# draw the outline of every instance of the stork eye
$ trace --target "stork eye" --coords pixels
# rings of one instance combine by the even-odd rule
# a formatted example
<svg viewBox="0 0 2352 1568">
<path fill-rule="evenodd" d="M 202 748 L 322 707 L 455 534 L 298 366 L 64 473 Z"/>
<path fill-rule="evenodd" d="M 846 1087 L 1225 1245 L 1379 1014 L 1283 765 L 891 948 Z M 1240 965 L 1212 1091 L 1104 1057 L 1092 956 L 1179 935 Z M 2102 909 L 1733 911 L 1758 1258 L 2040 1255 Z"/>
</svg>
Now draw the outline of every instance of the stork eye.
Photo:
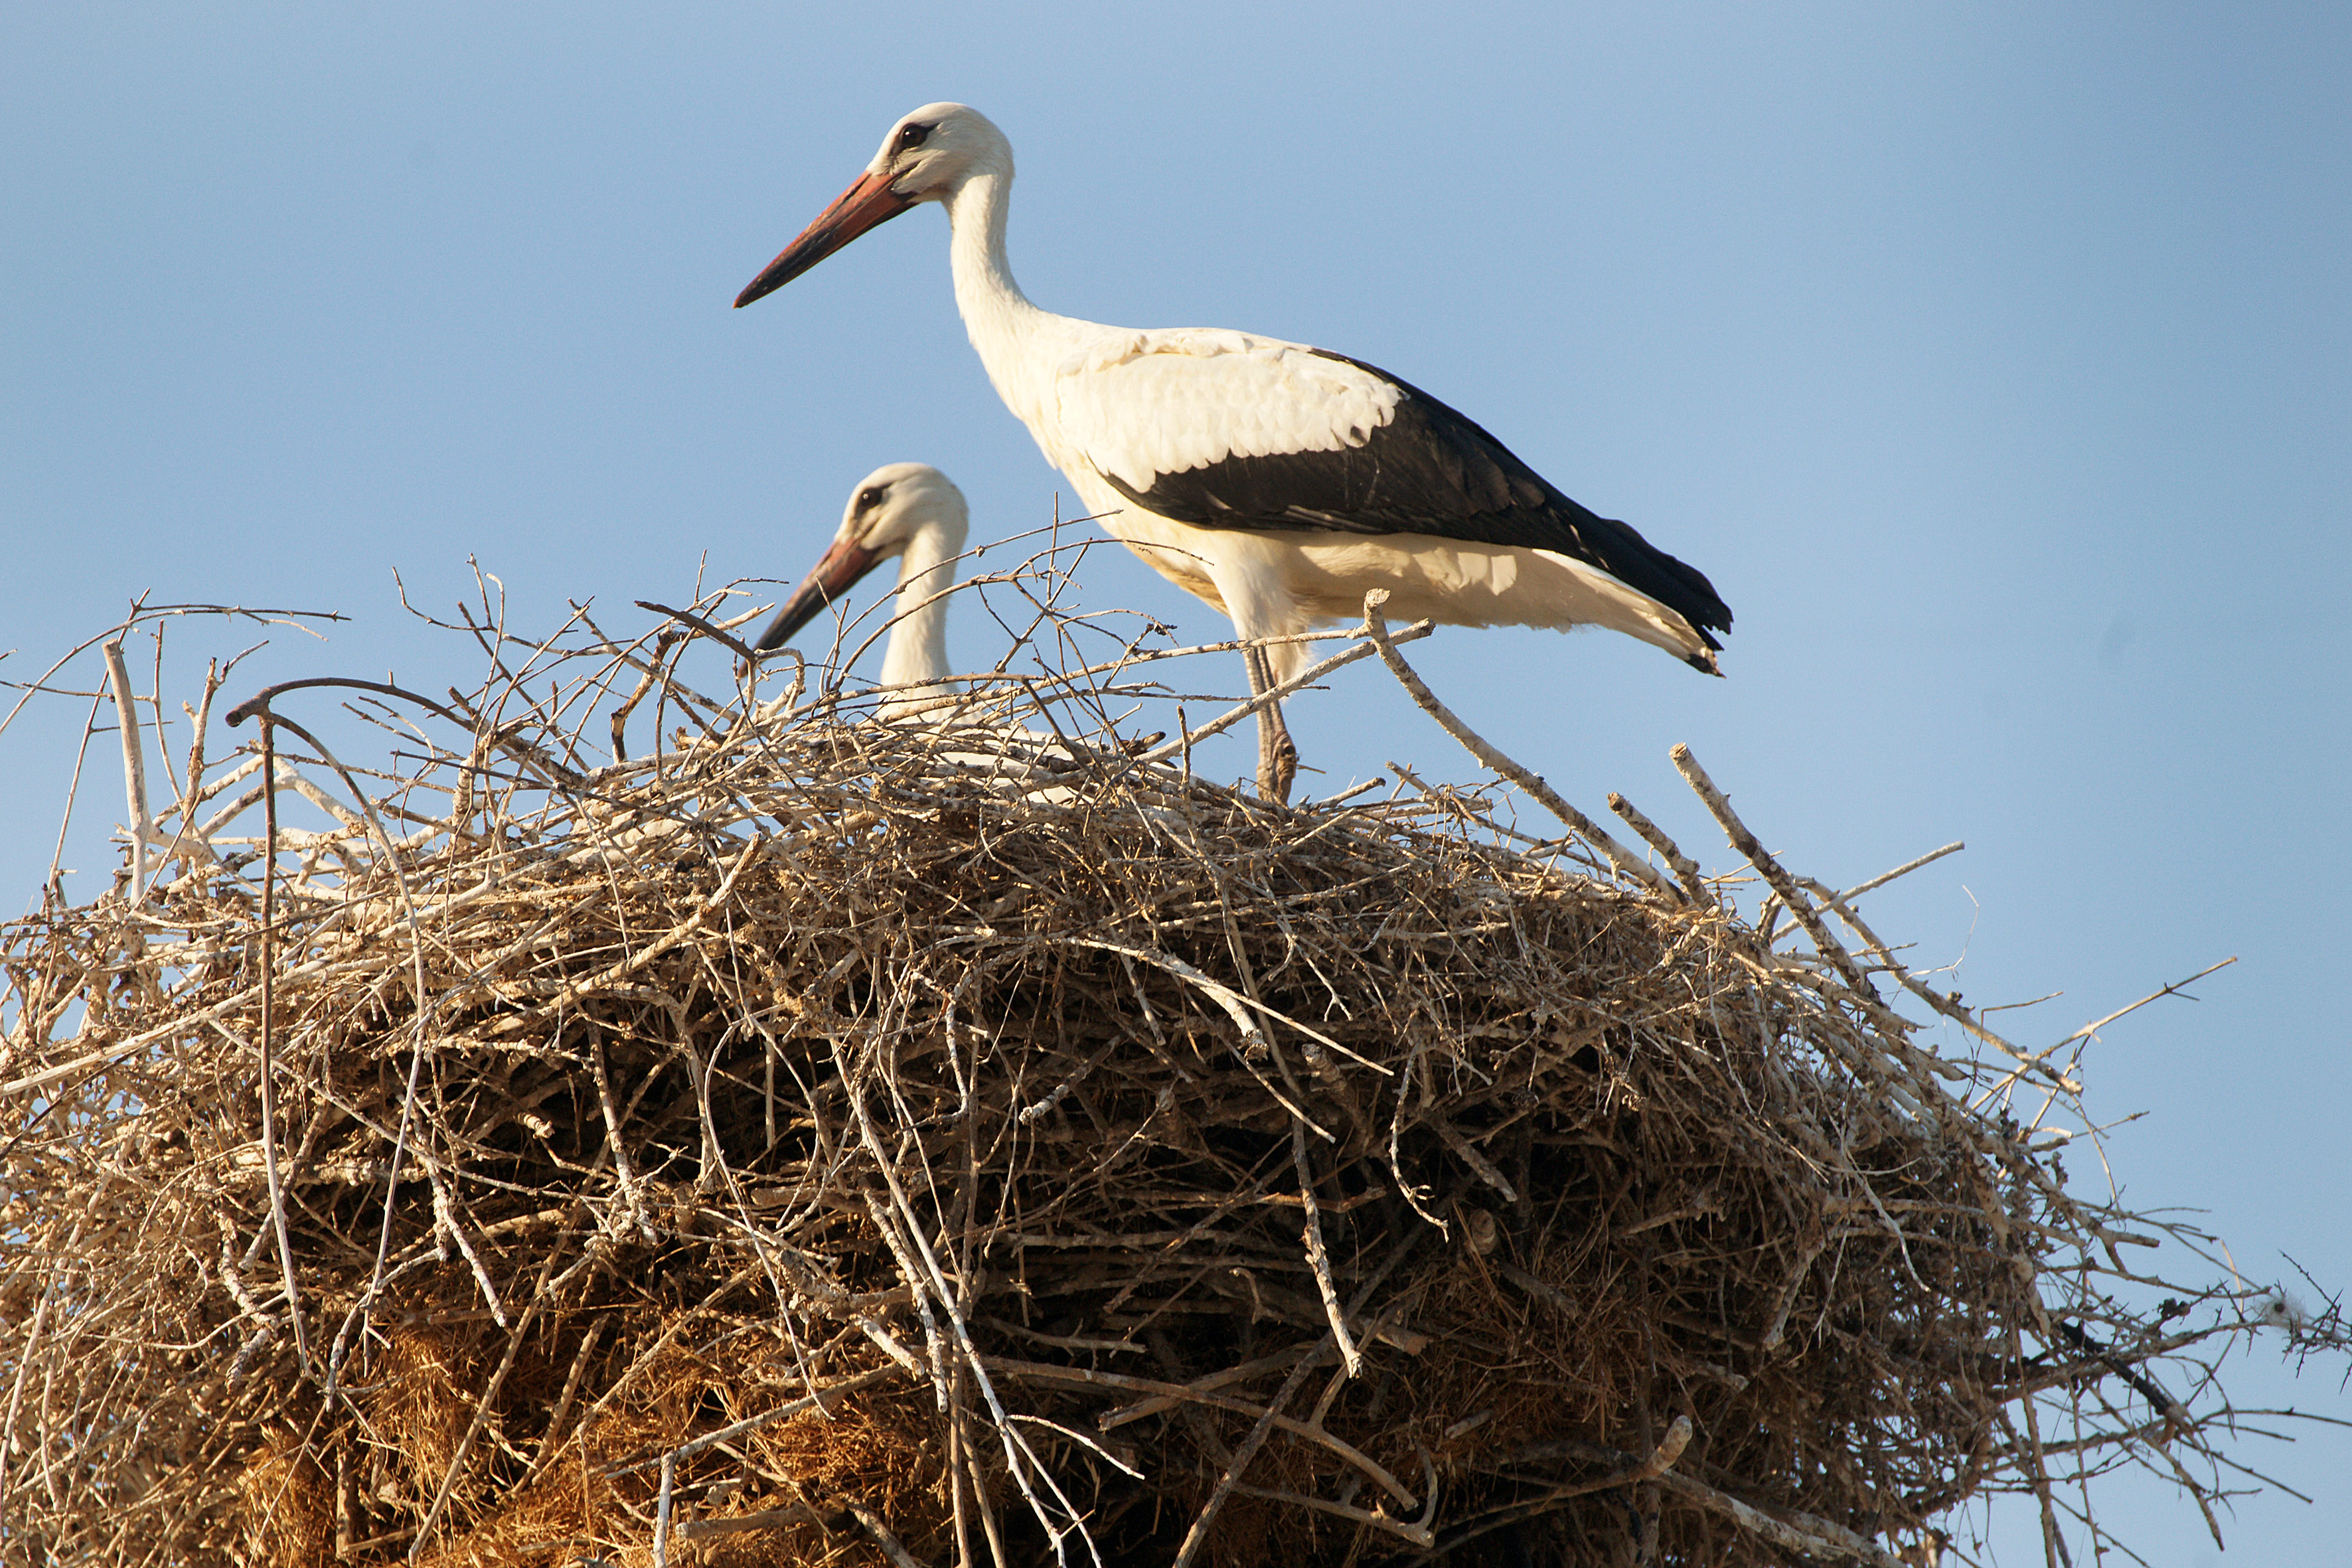
<svg viewBox="0 0 2352 1568">
<path fill-rule="evenodd" d="M 902 127 L 896 140 L 896 151 L 904 152 L 922 145 L 934 126 L 919 123 L 911 123 Z"/>
<path fill-rule="evenodd" d="M 868 510 L 879 505 L 884 498 L 885 490 L 880 487 L 867 487 L 860 491 L 856 499 L 856 509 L 860 511 Z"/>
</svg>

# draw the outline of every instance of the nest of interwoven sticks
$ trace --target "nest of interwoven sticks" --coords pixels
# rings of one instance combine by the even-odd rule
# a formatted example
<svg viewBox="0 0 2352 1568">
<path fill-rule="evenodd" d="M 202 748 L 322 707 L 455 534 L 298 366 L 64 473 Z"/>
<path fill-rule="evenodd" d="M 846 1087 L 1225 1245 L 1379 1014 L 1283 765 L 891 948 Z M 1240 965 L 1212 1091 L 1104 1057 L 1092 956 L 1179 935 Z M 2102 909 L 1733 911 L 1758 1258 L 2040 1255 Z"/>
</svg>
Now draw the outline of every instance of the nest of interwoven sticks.
<svg viewBox="0 0 2352 1568">
<path fill-rule="evenodd" d="M 1627 807 L 1676 875 L 1652 872 L 1584 822 L 1584 838 L 1515 845 L 1482 796 L 1449 790 L 1286 809 L 1189 774 L 1176 742 L 1122 741 L 1103 699 L 1139 690 L 1133 658 L 892 721 L 858 721 L 838 692 L 699 699 L 673 672 L 677 637 L 617 650 L 600 637 L 448 706 L 386 689 L 407 759 L 364 787 L 296 722 L 293 694 L 257 709 L 272 738 L 225 778 L 189 770 L 114 893 L 8 931 L 7 1468 L 0 1537 L 27 1562 L 321 1563 L 1674 1563 L 1924 1561 L 1955 1505 L 1989 1490 L 2038 1491 L 2137 1443 L 2195 1451 L 2227 1409 L 2191 1412 L 2145 1363 L 2245 1326 L 2121 1306 L 2093 1275 L 2147 1223 L 2079 1201 L 2005 1106 L 2020 1083 L 2071 1102 L 2064 1058 L 2028 1065 L 1980 1029 L 1983 1059 L 1946 1060 L 1891 1005 L 1904 988 L 1976 1027 L 1958 1005 L 1908 977 L 1842 900 L 1754 856 L 1770 906 L 1754 917 Z M 689 721 L 653 757 L 583 766 L 585 725 L 551 715 L 625 709 L 634 680 Z M 265 770 L 317 804 L 322 827 L 256 824 Z M 571 668 L 608 707 L 561 700 Z"/>
</svg>

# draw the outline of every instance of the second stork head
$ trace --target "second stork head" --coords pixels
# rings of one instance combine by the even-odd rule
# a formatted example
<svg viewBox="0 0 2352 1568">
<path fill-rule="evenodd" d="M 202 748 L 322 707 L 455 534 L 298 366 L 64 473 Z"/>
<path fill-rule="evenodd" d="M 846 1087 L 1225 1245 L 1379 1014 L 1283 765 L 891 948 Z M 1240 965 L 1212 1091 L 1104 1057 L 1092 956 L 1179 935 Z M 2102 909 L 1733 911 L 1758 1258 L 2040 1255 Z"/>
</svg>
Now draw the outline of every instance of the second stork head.
<svg viewBox="0 0 2352 1568">
<path fill-rule="evenodd" d="M 886 688 L 919 688 L 941 682 L 949 671 L 945 637 L 946 598 L 969 529 L 969 508 L 961 491 L 944 474 L 926 464 L 897 463 L 878 468 L 861 480 L 849 498 L 840 526 L 828 550 L 785 602 L 755 646 L 761 653 L 781 647 L 879 563 L 898 557 L 898 604 L 879 679 Z"/>
</svg>

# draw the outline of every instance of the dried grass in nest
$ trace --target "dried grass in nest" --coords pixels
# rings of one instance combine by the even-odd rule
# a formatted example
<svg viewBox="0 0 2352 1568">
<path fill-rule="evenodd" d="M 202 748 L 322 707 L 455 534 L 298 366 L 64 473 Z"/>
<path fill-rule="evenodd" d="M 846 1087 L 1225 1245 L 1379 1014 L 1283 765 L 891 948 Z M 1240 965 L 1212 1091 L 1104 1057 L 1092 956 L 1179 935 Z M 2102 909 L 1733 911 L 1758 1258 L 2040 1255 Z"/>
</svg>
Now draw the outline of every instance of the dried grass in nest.
<svg viewBox="0 0 2352 1568">
<path fill-rule="evenodd" d="M 1112 714 L 1151 692 L 1150 653 L 1007 681 L 916 722 L 855 721 L 837 691 L 704 700 L 676 677 L 680 632 L 617 646 L 583 623 L 541 644 L 495 638 L 491 678 L 407 736 L 411 757 L 366 793 L 274 699 L 268 770 L 335 815 L 322 833 L 273 824 L 281 876 L 265 882 L 249 811 L 190 833 L 226 791 L 194 759 L 171 836 L 134 805 L 135 861 L 115 894 L 16 925 L 7 941 L 6 1426 L 0 1540 L 28 1563 L 1768 1563 L 1933 1559 L 1937 1523 L 1970 1497 L 2021 1489 L 2054 1518 L 2058 1488 L 2129 1455 L 2197 1459 L 2231 1408 L 2210 1387 L 2196 1411 L 2165 1391 L 2247 1325 L 2221 1288 L 2139 1309 L 2116 1247 L 2185 1231 L 2077 1199 L 2007 1107 L 2021 1089 L 2072 1105 L 2071 1056 L 2026 1057 L 1904 971 L 1851 907 L 1771 862 L 1686 754 L 1683 768 L 1770 891 L 1752 920 L 1628 806 L 1675 878 L 1653 872 L 1575 814 L 1580 841 L 1518 847 L 1476 790 L 1286 810 L 1191 777 L 1184 747 L 1121 740 Z M 621 723 L 646 695 L 692 721 L 654 757 L 588 770 L 586 712 Z M 1901 987 L 1973 1030 L 1981 1056 L 1948 1060 L 1889 1002 Z M 1375 620 L 1349 646 L 1411 674 Z M 1046 605 L 1025 641 L 1069 638 Z"/>
</svg>

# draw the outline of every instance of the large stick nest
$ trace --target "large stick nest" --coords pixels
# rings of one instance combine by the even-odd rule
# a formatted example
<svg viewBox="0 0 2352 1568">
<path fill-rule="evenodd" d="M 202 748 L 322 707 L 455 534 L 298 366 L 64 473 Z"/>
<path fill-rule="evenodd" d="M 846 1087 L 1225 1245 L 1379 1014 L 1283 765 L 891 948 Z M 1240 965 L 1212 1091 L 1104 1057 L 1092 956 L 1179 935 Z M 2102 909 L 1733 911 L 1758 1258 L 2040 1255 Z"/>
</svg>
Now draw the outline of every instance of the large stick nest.
<svg viewBox="0 0 2352 1568">
<path fill-rule="evenodd" d="M 851 721 L 835 702 L 727 707 L 663 688 L 703 728 L 651 759 L 583 772 L 570 734 L 512 721 L 520 677 L 465 704 L 471 734 L 413 758 L 371 810 L 311 781 L 351 774 L 280 752 L 268 765 L 341 815 L 323 833 L 278 828 L 281 876 L 265 888 L 257 847 L 179 837 L 175 873 L 19 924 L 5 954 L 16 1134 L 6 1195 L 7 1542 L 17 1561 L 180 1563 L 1768 1563 L 1932 1556 L 1933 1521 L 1987 1488 L 2050 1491 L 2033 1395 L 2055 1389 L 2125 1438 L 2195 1440 L 2200 1422 L 2134 1365 L 2194 1341 L 2071 1283 L 2128 1217 L 2076 1205 L 1989 1084 L 2063 1080 L 2062 1068 L 1940 1060 L 1878 994 L 1885 951 L 1830 942 L 1819 899 L 1757 929 L 1718 884 L 1627 881 L 1553 845 L 1511 848 L 1478 798 L 1446 793 L 1292 811 L 1206 784 L 1135 744 L 1054 742 L 956 710 L 915 722 Z"/>
</svg>

